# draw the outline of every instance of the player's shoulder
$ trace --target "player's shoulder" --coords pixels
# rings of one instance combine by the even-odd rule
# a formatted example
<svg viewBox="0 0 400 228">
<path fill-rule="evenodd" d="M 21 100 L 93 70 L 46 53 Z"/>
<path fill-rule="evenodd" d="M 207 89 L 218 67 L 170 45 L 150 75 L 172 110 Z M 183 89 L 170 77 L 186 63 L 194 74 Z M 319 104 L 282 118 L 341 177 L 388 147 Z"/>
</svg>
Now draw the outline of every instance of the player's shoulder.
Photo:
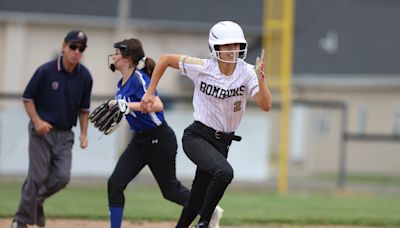
<svg viewBox="0 0 400 228">
<path fill-rule="evenodd" d="M 138 87 L 142 88 L 144 86 L 148 85 L 150 82 L 150 77 L 148 74 L 141 70 L 136 70 L 131 76 L 128 80 L 126 84 L 128 85 L 126 86 L 133 89 Z"/>
<path fill-rule="evenodd" d="M 134 73 L 134 74 L 139 76 L 142 77 L 146 78 L 150 78 L 150 77 L 145 71 L 141 70 L 136 70 Z"/>
<path fill-rule="evenodd" d="M 145 81 L 146 83 L 150 81 L 151 77 L 145 72 L 141 70 L 136 70 L 133 75 L 136 80 L 134 80 L 140 84 L 143 84 Z"/>
</svg>

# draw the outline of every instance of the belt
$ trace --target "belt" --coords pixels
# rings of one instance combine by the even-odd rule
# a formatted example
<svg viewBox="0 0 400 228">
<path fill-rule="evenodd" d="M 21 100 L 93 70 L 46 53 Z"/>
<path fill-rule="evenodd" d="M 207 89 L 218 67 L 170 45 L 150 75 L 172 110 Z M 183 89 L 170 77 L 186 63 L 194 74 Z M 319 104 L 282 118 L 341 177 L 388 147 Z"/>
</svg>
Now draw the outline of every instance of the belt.
<svg viewBox="0 0 400 228">
<path fill-rule="evenodd" d="M 205 131 L 209 134 L 213 136 L 215 139 L 223 141 L 241 141 L 242 137 L 234 134 L 234 132 L 226 132 L 218 131 L 214 129 L 209 127 L 198 121 L 196 121 L 195 120 L 194 125 Z"/>
<path fill-rule="evenodd" d="M 134 133 L 135 137 L 139 139 L 147 138 L 151 136 L 152 137 L 156 135 L 162 130 L 167 128 L 168 126 L 166 122 L 163 122 L 162 124 L 154 128 L 145 130 L 143 131 L 138 131 Z"/>
</svg>

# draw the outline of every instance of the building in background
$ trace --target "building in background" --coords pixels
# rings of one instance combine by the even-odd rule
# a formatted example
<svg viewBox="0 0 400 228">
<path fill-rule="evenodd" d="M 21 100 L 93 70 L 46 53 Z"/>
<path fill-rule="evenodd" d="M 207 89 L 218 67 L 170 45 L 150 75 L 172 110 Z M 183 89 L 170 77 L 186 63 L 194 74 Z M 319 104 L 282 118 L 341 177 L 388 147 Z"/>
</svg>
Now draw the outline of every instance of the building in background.
<svg viewBox="0 0 400 228">
<path fill-rule="evenodd" d="M 393 135 L 400 135 L 400 89 L 399 40 L 400 2 L 393 0 L 381 1 L 361 0 L 303 0 L 296 3 L 294 48 L 293 97 L 294 101 L 312 101 L 308 102 L 294 102 L 292 124 L 291 166 L 292 172 L 334 172 L 338 171 L 341 146 L 346 135 L 377 135 L 370 140 L 359 140 L 351 136 L 344 143 L 347 154 L 348 172 L 396 175 L 400 174 L 400 142 Z M 0 93 L 18 96 L 35 68 L 44 61 L 59 54 L 64 33 L 73 28 L 80 28 L 88 34 L 88 48 L 83 62 L 91 71 L 94 77 L 93 95 L 98 96 L 110 96 L 115 89 L 109 85 L 114 85 L 117 79 L 107 68 L 107 55 L 113 52 L 112 43 L 120 38 L 133 36 L 142 40 L 148 56 L 156 59 L 163 53 L 175 52 L 202 57 L 208 57 L 207 42 L 209 28 L 216 22 L 222 20 L 233 20 L 241 24 L 249 44 L 248 62 L 253 63 L 261 48 L 262 38 L 263 1 L 218 0 L 192 1 L 176 0 L 166 1 L 122 0 L 118 1 L 96 0 L 79 1 L 27 0 L 1 0 L 0 5 L 0 78 Z M 172 96 L 188 96 L 192 91 L 191 83 L 170 70 L 160 85 L 161 94 Z M 272 123 L 268 148 L 272 157 L 276 155 L 278 144 L 279 115 L 276 109 L 269 114 Z M 346 119 L 345 136 L 341 128 L 344 111 Z M 274 102 L 279 103 L 279 91 L 273 91 Z"/>
</svg>

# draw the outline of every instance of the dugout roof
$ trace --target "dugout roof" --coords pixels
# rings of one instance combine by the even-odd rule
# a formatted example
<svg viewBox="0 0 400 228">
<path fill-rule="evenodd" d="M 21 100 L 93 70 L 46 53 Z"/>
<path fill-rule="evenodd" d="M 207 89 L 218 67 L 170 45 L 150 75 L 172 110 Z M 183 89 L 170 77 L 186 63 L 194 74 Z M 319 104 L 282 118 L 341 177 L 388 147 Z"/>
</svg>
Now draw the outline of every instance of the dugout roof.
<svg viewBox="0 0 400 228">
<path fill-rule="evenodd" d="M 316 74 L 320 76 L 344 76 L 353 75 L 361 77 L 376 77 L 376 75 L 383 75 L 387 78 L 400 78 L 400 47 L 399 43 L 400 37 L 399 25 L 400 21 L 400 0 L 296 0 L 296 11 L 294 62 L 294 72 L 297 77 L 309 74 Z M 182 31 L 207 32 L 214 23 L 221 20 L 233 20 L 241 24 L 247 35 L 252 37 L 249 56 L 249 61 L 257 55 L 261 45 L 263 0 L 205 0 L 201 1 L 173 0 L 131 0 L 131 23 L 146 29 L 164 29 Z M 11 15 L 19 13 L 32 14 L 37 14 L 55 17 L 62 15 L 79 16 L 87 20 L 94 19 L 109 26 L 115 23 L 118 8 L 116 0 L 70 0 L 66 1 L 46 0 L 1 0 L 0 5 L 0 19 L 6 15 Z"/>
</svg>

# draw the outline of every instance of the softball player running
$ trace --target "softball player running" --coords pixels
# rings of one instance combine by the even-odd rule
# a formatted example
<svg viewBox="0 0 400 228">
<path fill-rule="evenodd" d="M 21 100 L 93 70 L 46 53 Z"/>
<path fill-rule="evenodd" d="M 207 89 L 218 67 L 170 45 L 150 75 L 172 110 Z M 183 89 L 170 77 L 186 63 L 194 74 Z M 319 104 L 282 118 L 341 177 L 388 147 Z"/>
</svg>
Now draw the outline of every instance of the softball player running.
<svg viewBox="0 0 400 228">
<path fill-rule="evenodd" d="M 112 174 L 108 180 L 108 199 L 110 214 L 110 222 L 111 228 L 117 228 L 121 227 L 125 200 L 124 195 L 124 191 L 129 182 L 147 165 L 148 165 L 158 184 L 164 197 L 169 200 L 178 204 L 183 205 L 187 202 L 190 194 L 189 190 L 180 183 L 176 177 L 175 158 L 176 160 L 177 146 L 176 137 L 173 131 L 165 121 L 163 111 L 163 104 L 155 91 L 154 105 L 149 109 L 147 113 L 143 113 L 140 104 L 140 100 L 144 94 L 146 92 L 155 63 L 151 58 L 145 57 L 141 42 L 137 39 L 126 39 L 114 44 L 115 53 L 109 56 L 112 58 L 113 63 L 108 65 L 113 72 L 116 70 L 122 74 L 122 78 L 118 83 L 118 89 L 116 93 L 115 100 L 111 103 L 130 109 L 125 116 L 134 134 L 132 139 L 120 157 Z M 218 227 L 219 219 L 223 210 L 219 208 L 214 215 L 214 228 Z"/>
<path fill-rule="evenodd" d="M 188 228 L 200 210 L 203 212 L 196 226 L 198 228 L 210 227 L 209 223 L 213 211 L 233 178 L 233 170 L 227 159 L 229 147 L 233 140 L 240 141 L 241 137 L 234 134 L 238 127 L 244 113 L 246 104 L 246 95 L 252 95 L 258 107 L 264 111 L 269 111 L 271 107 L 271 94 L 264 81 L 264 54 L 257 58 L 256 65 L 252 66 L 244 61 L 247 51 L 247 44 L 241 27 L 236 23 L 229 21 L 223 21 L 214 25 L 209 32 L 209 46 L 212 58 L 208 59 L 202 59 L 176 54 L 166 54 L 161 57 L 156 66 L 148 89 L 141 101 L 142 110 L 149 111 L 157 105 L 157 100 L 155 96 L 156 86 L 167 67 L 178 69 L 192 80 L 195 86 L 193 101 L 195 121 L 185 129 L 183 137 L 183 148 L 189 159 L 197 165 L 196 174 L 192 185 L 191 194 L 188 202 L 184 207 L 176 228 Z"/>
</svg>

